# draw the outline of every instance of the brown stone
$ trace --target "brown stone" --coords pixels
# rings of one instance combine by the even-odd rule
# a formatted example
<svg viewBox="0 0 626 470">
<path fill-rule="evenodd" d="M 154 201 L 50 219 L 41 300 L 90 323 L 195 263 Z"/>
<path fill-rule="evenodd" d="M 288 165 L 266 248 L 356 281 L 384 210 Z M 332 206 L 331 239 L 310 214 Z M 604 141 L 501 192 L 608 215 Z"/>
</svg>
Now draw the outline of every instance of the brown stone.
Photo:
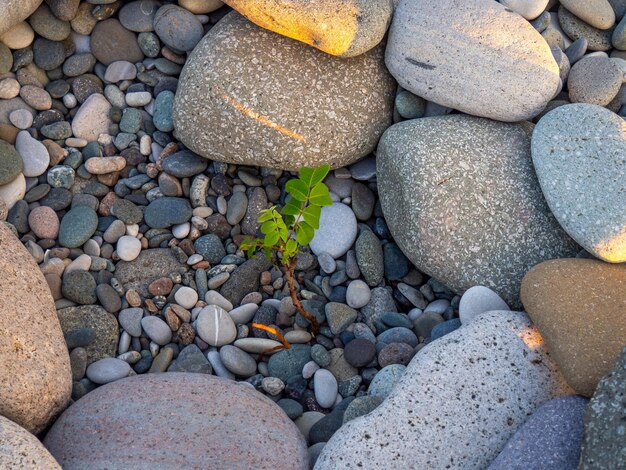
<svg viewBox="0 0 626 470">
<path fill-rule="evenodd" d="M 89 158 L 85 163 L 85 167 L 90 174 L 97 175 L 102 175 L 123 170 L 126 165 L 126 159 L 121 156 L 113 156 L 109 157 L 99 157 Z"/>
<path fill-rule="evenodd" d="M 117 264 L 115 276 L 125 289 L 136 289 L 143 297 L 148 297 L 149 293 L 147 288 L 150 283 L 157 279 L 165 276 L 174 271 L 185 270 L 185 267 L 175 258 L 170 249 L 162 248 L 143 250 L 135 260 L 129 262 L 121 261 Z"/>
<path fill-rule="evenodd" d="M 52 140 L 47 139 L 42 141 L 48 152 L 50 156 L 50 165 L 51 167 L 60 163 L 67 155 L 69 153 L 58 144 Z"/>
<path fill-rule="evenodd" d="M 560 259 L 543 262 L 531 269 L 523 279 L 521 287 L 521 298 L 527 312 L 540 331 L 555 360 L 569 384 L 581 395 L 591 396 L 599 380 L 610 371 L 626 342 L 626 266 L 622 264 L 611 264 L 589 259 Z"/>
<path fill-rule="evenodd" d="M 33 433 L 40 432 L 67 406 L 71 392 L 71 374 L 69 357 L 48 284 L 27 250 L 4 224 L 0 225 L 0 338 L 0 413 Z"/>
<path fill-rule="evenodd" d="M 2 444 L 0 452 L 0 468 L 10 470 L 10 469 L 33 470 L 43 469 L 50 470 L 62 470 L 57 462 L 37 438 L 26 430 L 8 419 L 0 416 L 0 441 Z"/>
<path fill-rule="evenodd" d="M 172 331 L 175 332 L 180 328 L 181 323 L 182 323 L 180 319 L 172 310 L 173 309 L 168 309 L 165 313 L 165 318 L 166 322 Z"/>
<path fill-rule="evenodd" d="M 65 469 L 92 468 L 135 468 L 139 467 L 241 469 L 302 469 L 310 467 L 306 443 L 295 425 L 275 403 L 251 387 L 207 374 L 171 373 L 137 375 L 108 384 L 91 392 L 73 405 L 57 421 L 45 438 L 46 447 Z M 137 438 L 139 428 L 142 434 Z"/>
<path fill-rule="evenodd" d="M 166 277 L 162 277 L 149 284 L 148 291 L 151 295 L 156 296 L 160 295 L 163 296 L 167 296 L 171 291 L 173 287 L 173 282 L 170 278 Z"/>
<path fill-rule="evenodd" d="M 125 297 L 127 301 L 131 307 L 139 307 L 141 304 L 141 297 L 139 293 L 135 290 L 134 289 L 130 289 L 126 292 Z"/>
<path fill-rule="evenodd" d="M 144 57 L 142 52 L 138 44 L 135 34 L 123 27 L 117 19 L 108 19 L 98 23 L 94 28 L 91 37 L 91 47 L 92 53 L 98 61 L 106 65 L 118 60 L 126 60 L 132 63 L 141 62 Z"/>
<path fill-rule="evenodd" d="M 175 342 L 179 342 L 182 345 L 188 345 L 193 343 L 195 338 L 195 331 L 192 326 L 188 323 L 183 323 L 178 330 L 174 333 L 173 337 Z"/>
</svg>

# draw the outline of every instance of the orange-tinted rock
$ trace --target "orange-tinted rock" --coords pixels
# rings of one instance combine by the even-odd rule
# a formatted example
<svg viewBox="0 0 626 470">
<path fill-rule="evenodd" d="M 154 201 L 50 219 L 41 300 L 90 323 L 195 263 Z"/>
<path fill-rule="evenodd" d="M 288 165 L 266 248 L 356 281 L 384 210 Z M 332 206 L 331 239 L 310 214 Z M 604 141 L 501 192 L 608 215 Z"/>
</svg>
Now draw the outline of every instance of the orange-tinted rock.
<svg viewBox="0 0 626 470">
<path fill-rule="evenodd" d="M 555 360 L 569 384 L 581 395 L 591 396 L 599 380 L 609 372 L 626 343 L 626 266 L 622 264 L 615 265 L 589 259 L 561 259 L 546 261 L 536 266 L 527 273 L 522 282 L 521 298 L 527 312 L 542 334 Z"/>
<path fill-rule="evenodd" d="M 120 468 L 157 467 L 161 468 L 262 469 L 308 469 L 307 448 L 303 437 L 294 424 L 277 405 L 250 386 L 210 375 L 189 373 L 163 373 L 134 376 L 105 385 L 88 394 L 72 406 L 60 417 L 47 435 L 44 444 L 65 470 L 92 468 Z"/>
<path fill-rule="evenodd" d="M 71 392 L 71 373 L 68 353 L 48 284 L 29 253 L 5 225 L 0 224 L 0 381 L 0 414 L 8 418 L 33 433 L 40 432 L 67 406 Z"/>
</svg>

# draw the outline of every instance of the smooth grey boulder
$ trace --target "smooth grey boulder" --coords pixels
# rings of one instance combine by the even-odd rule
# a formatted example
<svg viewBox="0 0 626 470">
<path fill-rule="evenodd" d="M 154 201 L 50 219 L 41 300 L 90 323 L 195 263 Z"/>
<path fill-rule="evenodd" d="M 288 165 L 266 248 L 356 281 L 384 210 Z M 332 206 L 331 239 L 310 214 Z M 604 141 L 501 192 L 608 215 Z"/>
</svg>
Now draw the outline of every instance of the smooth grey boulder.
<svg viewBox="0 0 626 470">
<path fill-rule="evenodd" d="M 428 100 L 466 113 L 502 121 L 514 122 L 529 119 L 539 114 L 559 90 L 559 69 L 545 40 L 526 20 L 512 10 L 493 0 L 468 0 L 461 2 L 457 0 L 402 0 L 395 11 L 390 29 L 385 61 L 389 70 L 402 87 Z"/>
<path fill-rule="evenodd" d="M 572 393 L 548 353 L 538 332 L 524 313 L 501 311 L 485 313 L 469 324 L 429 344 L 416 354 L 399 381 L 384 402 L 369 414 L 349 421 L 329 440 L 316 463 L 315 470 L 335 470 L 351 468 L 374 469 L 386 468 L 449 469 L 486 468 L 518 428 L 540 405 L 556 396 Z"/>
<path fill-rule="evenodd" d="M 559 226 L 544 200 L 533 167 L 530 152 L 530 123 L 508 124 L 465 115 L 446 116 L 418 119 L 397 124 L 386 131 L 378 147 L 377 158 L 378 187 L 383 211 L 390 230 L 398 245 L 415 266 L 460 294 L 472 286 L 483 285 L 493 290 L 512 308 L 520 307 L 519 288 L 522 277 L 533 266 L 546 259 L 572 257 L 580 249 Z"/>
<path fill-rule="evenodd" d="M 0 34 L 2 34 L 10 29 L 18 23 L 31 15 L 39 6 L 42 2 L 42 0 L 0 0 L 0 12 L 3 12 L 0 16 Z"/>
<path fill-rule="evenodd" d="M 535 128 L 532 138 L 532 158 L 540 185 L 546 200 L 555 217 L 568 234 L 593 255 L 607 262 L 619 263 L 626 261 L 626 159 L 626 132 L 623 118 L 607 109 L 596 105 L 579 103 L 562 106 L 546 114 Z"/>
<path fill-rule="evenodd" d="M 224 162 L 296 170 L 303 166 L 318 166 L 326 162 L 335 168 L 345 166 L 369 154 L 384 131 L 391 123 L 396 84 L 383 65 L 383 44 L 355 58 L 344 59 L 333 57 L 304 44 L 262 29 L 235 12 L 231 12 L 212 28 L 191 53 L 182 71 L 174 105 L 174 124 L 178 137 L 188 148 L 205 157 Z"/>
</svg>

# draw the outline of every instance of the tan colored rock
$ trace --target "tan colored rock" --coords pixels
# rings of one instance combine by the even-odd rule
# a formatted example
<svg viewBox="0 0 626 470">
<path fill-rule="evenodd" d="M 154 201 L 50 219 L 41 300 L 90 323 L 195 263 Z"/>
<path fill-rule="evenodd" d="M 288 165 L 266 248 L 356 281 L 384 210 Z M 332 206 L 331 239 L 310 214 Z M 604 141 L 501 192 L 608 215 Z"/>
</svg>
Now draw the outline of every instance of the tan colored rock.
<svg viewBox="0 0 626 470">
<path fill-rule="evenodd" d="M 109 112 L 111 105 L 103 95 L 97 93 L 92 95 L 81 105 L 73 119 L 72 124 L 72 131 L 75 137 L 84 139 L 88 141 L 97 141 L 99 135 L 108 133 L 111 122 L 109 116 Z"/>
<path fill-rule="evenodd" d="M 126 158 L 119 156 L 113 156 L 111 157 L 102 157 L 90 158 L 85 162 L 85 166 L 88 172 L 95 175 L 101 175 L 117 171 L 121 171 L 126 165 Z"/>
<path fill-rule="evenodd" d="M 287 37 L 306 43 L 332 55 L 343 57 L 352 57 L 357 56 L 373 48 L 381 42 L 390 23 L 393 10 L 392 0 L 311 0 L 304 2 L 294 2 L 290 0 L 260 0 L 252 2 L 248 0 L 225 0 L 225 3 L 259 26 Z"/>
<path fill-rule="evenodd" d="M 119 380 L 99 388 L 82 398 L 62 415 L 46 436 L 44 443 L 65 470 L 96 468 L 195 468 L 240 470 L 255 469 L 287 470 L 308 468 L 308 456 L 305 441 L 295 425 L 274 402 L 247 385 L 205 374 L 179 372 L 140 375 Z"/>
<path fill-rule="evenodd" d="M 197 14 L 203 14 L 212 12 L 220 8 L 225 4 L 220 0 L 178 0 L 179 5 L 192 13 Z"/>
<path fill-rule="evenodd" d="M 1 42 L 11 49 L 20 49 L 25 48 L 32 44 L 34 37 L 34 32 L 30 25 L 27 22 L 23 21 L 18 23 L 9 30 L 0 36 L 0 42 Z"/>
<path fill-rule="evenodd" d="M 2 34 L 9 30 L 18 23 L 27 18 L 30 14 L 34 12 L 42 2 L 42 0 L 0 0 L 0 34 Z"/>
<path fill-rule="evenodd" d="M 609 372 L 626 343 L 626 266 L 622 264 L 616 265 L 589 259 L 561 259 L 542 262 L 529 271 L 522 281 L 521 296 L 525 309 L 542 334 L 552 355 L 569 384 L 581 395 L 591 396 L 601 378 Z"/>
<path fill-rule="evenodd" d="M 174 106 L 174 123 L 178 137 L 190 149 L 202 156 L 220 161 L 294 170 L 304 166 L 318 166 L 326 162 L 335 168 L 350 164 L 371 152 L 385 129 L 390 125 L 396 84 L 384 67 L 382 45 L 355 58 L 345 59 L 336 58 L 300 43 L 259 28 L 235 12 L 231 12 L 209 31 L 190 55 L 181 75 Z"/>
<path fill-rule="evenodd" d="M 57 462 L 37 438 L 33 435 L 23 428 L 4 417 L 0 416 L 0 468 L 10 470 L 14 469 L 27 470 L 62 470 Z"/>
<path fill-rule="evenodd" d="M 560 0 L 560 4 L 586 23 L 593 27 L 603 30 L 611 28 L 615 23 L 615 13 L 611 5 L 608 0 Z"/>
<path fill-rule="evenodd" d="M 71 392 L 71 373 L 68 353 L 48 285 L 29 253 L 4 224 L 0 225 L 0 344 L 0 413 L 33 433 L 40 432 L 67 406 Z"/>
</svg>

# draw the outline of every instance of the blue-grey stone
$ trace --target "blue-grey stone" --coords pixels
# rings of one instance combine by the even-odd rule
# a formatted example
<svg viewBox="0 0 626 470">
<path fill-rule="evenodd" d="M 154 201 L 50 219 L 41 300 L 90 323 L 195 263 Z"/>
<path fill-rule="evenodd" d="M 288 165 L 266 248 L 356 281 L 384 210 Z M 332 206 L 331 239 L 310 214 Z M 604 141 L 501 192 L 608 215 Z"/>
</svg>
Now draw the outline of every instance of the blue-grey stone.
<svg viewBox="0 0 626 470">
<path fill-rule="evenodd" d="M 440 323 L 433 328 L 430 336 L 430 340 L 433 341 L 461 327 L 461 322 L 459 318 L 455 318 L 450 320 Z"/>
<path fill-rule="evenodd" d="M 399 248 L 395 243 L 386 243 L 383 248 L 383 253 L 385 277 L 388 280 L 400 280 L 409 272 L 409 261 Z"/>
<path fill-rule="evenodd" d="M 387 397 L 395 385 L 400 379 L 406 369 L 406 366 L 399 364 L 392 364 L 385 367 L 379 371 L 371 382 L 368 389 L 368 394 L 372 396 L 376 396 L 383 399 Z"/>
<path fill-rule="evenodd" d="M 347 408 L 342 419 L 344 424 L 349 421 L 372 411 L 382 403 L 383 399 L 378 396 L 366 395 L 364 396 L 356 397 Z"/>
<path fill-rule="evenodd" d="M 59 236 L 59 241 L 60 245 L 69 248 L 77 248 L 81 246 L 93 235 L 97 228 L 98 224 L 98 218 L 96 212 L 91 208 L 83 206 L 77 206 L 66 213 L 60 223 Z"/>
<path fill-rule="evenodd" d="M 170 372 L 188 372 L 210 374 L 212 373 L 212 369 L 211 365 L 200 349 L 194 344 L 190 344 L 181 350 L 176 360 L 172 362 L 167 371 Z"/>
<path fill-rule="evenodd" d="M 207 234 L 197 239 L 194 243 L 195 252 L 205 257 L 203 258 L 213 265 L 219 263 L 226 254 L 226 252 L 220 239 L 216 234 Z"/>
<path fill-rule="evenodd" d="M 414 347 L 418 345 L 418 338 L 412 330 L 404 327 L 395 327 L 387 330 L 377 336 L 376 349 L 378 353 L 388 344 L 393 343 L 404 343 Z"/>
<path fill-rule="evenodd" d="M 270 357 L 268 364 L 268 369 L 271 376 L 278 378 L 285 382 L 291 377 L 300 374 L 305 364 L 311 360 L 311 347 L 307 345 L 295 344 L 289 349 L 281 350 Z"/>
<path fill-rule="evenodd" d="M 203 172 L 207 167 L 209 161 L 188 150 L 184 150 L 173 154 L 164 159 L 162 165 L 165 172 L 171 175 L 179 178 L 190 177 Z"/>
<path fill-rule="evenodd" d="M 581 441 L 583 437 L 583 420 L 589 399 L 578 396 L 565 396 L 552 399 L 537 409 L 509 440 L 503 450 L 491 464 L 488 470 L 525 470 L 529 468 L 562 469 L 576 469 L 579 462 Z"/>
<path fill-rule="evenodd" d="M 171 197 L 162 197 L 155 200 L 148 205 L 145 210 L 144 217 L 146 224 L 152 228 L 166 228 L 176 224 L 184 223 L 190 220 L 192 215 L 192 209 L 188 200 L 186 199 Z"/>
<path fill-rule="evenodd" d="M 155 105 L 153 119 L 154 126 L 159 130 L 163 132 L 171 132 L 173 129 L 173 122 L 172 113 L 174 98 L 174 93 L 167 90 L 158 94 L 155 100 Z M 204 163 L 207 163 L 206 159 Z"/>
</svg>

